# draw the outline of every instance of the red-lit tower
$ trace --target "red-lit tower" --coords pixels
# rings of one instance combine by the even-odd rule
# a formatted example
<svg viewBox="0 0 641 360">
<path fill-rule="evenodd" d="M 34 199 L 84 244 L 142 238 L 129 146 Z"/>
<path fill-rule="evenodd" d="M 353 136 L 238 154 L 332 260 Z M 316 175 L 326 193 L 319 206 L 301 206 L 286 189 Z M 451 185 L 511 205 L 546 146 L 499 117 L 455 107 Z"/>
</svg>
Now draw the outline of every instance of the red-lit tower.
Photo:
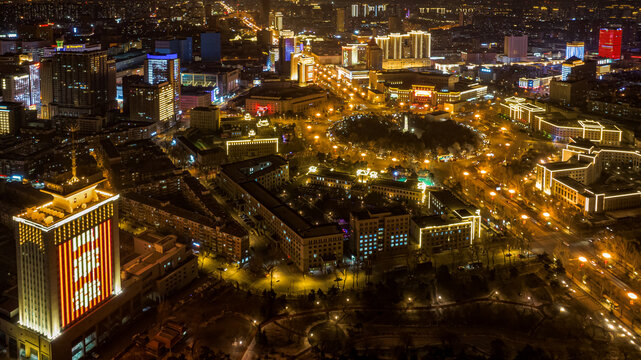
<svg viewBox="0 0 641 360">
<path fill-rule="evenodd" d="M 599 56 L 606 58 L 615 59 L 621 59 L 622 28 L 601 28 L 599 35 Z"/>
<path fill-rule="evenodd" d="M 18 284 L 19 302 L 19 321 L 21 325 L 34 331 L 49 339 L 53 339 L 115 294 L 120 293 L 118 220 L 117 200 L 119 196 L 95 189 L 104 179 L 100 173 L 91 176 L 77 177 L 74 170 L 72 177 L 61 181 L 48 181 L 43 192 L 52 195 L 52 201 L 30 209 L 13 218 L 17 223 Z"/>
</svg>

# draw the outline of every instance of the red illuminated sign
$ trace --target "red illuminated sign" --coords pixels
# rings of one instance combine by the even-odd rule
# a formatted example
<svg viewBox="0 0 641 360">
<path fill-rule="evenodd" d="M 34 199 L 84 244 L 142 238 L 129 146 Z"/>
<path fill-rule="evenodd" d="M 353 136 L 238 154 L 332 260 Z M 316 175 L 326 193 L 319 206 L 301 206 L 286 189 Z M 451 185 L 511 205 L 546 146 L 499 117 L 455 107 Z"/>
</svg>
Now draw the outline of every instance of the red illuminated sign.
<svg viewBox="0 0 641 360">
<path fill-rule="evenodd" d="M 63 243 L 58 246 L 60 276 L 59 277 L 61 317 L 61 324 L 63 328 L 77 319 L 100 303 L 112 293 L 113 289 L 112 254 L 111 227 L 111 220 L 106 221 Z"/>
</svg>

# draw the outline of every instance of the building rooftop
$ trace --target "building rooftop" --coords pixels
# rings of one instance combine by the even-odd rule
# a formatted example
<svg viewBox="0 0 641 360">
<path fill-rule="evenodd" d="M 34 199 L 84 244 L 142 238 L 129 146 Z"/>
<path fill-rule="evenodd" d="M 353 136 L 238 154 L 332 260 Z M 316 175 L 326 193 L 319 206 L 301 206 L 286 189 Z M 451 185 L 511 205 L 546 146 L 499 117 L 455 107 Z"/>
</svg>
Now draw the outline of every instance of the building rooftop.
<svg viewBox="0 0 641 360">
<path fill-rule="evenodd" d="M 402 207 L 396 206 L 395 207 L 377 208 L 366 209 L 358 211 L 352 212 L 352 216 L 360 220 L 371 219 L 389 216 L 394 216 L 407 215 L 408 213 Z"/>
<path fill-rule="evenodd" d="M 227 164 L 222 166 L 222 171 L 236 183 L 242 183 L 256 179 L 282 166 L 287 164 L 287 161 L 283 158 L 277 155 L 269 155 L 260 157 L 238 162 Z"/>
</svg>

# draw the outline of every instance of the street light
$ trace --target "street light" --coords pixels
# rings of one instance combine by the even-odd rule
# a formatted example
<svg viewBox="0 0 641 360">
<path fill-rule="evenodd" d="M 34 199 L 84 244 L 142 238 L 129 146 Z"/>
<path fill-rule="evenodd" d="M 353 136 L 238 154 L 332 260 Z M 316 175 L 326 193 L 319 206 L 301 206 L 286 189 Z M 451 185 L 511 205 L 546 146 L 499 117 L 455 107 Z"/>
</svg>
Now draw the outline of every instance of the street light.
<svg viewBox="0 0 641 360">
<path fill-rule="evenodd" d="M 605 259 L 609 259 L 611 258 L 611 254 L 607 253 L 608 252 L 603 252 L 602 255 Z"/>
<path fill-rule="evenodd" d="M 494 197 L 495 195 L 496 197 L 497 193 L 493 191 L 491 193 L 490 191 L 490 196 Z"/>
<path fill-rule="evenodd" d="M 521 219 L 526 220 L 528 219 L 528 216 L 524 214 L 522 216 L 521 214 Z"/>
<path fill-rule="evenodd" d="M 484 175 L 488 172 L 485 170 L 480 170 L 480 172 L 483 176 Z"/>
<path fill-rule="evenodd" d="M 627 293 L 627 295 L 631 300 L 635 300 L 639 298 L 638 297 L 637 294 L 633 293 L 634 292 L 631 292 Z"/>
<path fill-rule="evenodd" d="M 463 173 L 464 176 L 468 176 L 470 174 L 466 171 L 464 172 Z"/>
<path fill-rule="evenodd" d="M 549 219 L 550 215 L 548 212 L 544 212 L 543 211 L 542 216 L 547 219 L 548 217 Z"/>
</svg>

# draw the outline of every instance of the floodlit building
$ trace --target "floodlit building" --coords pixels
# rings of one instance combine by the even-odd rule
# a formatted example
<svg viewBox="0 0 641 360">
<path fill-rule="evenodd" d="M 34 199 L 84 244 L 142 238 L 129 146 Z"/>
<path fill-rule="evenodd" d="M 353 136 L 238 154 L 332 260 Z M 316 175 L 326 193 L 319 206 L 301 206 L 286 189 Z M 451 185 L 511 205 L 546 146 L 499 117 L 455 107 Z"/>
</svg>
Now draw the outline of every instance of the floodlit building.
<svg viewBox="0 0 641 360">
<path fill-rule="evenodd" d="M 235 140 L 226 140 L 225 147 L 227 156 L 230 160 L 235 161 L 275 154 L 279 152 L 279 138 L 249 138 L 251 139 Z"/>
<path fill-rule="evenodd" d="M 475 241 L 480 240 L 482 227 L 480 210 L 463 202 L 448 190 L 428 191 L 427 198 L 428 206 L 433 215 L 413 218 L 410 231 L 412 236 L 418 243 L 420 248 L 435 252 L 458 249 L 470 246 Z"/>
<path fill-rule="evenodd" d="M 576 207 L 585 214 L 589 214 L 641 206 L 641 188 L 632 181 L 627 185 L 615 184 L 611 185 L 600 180 L 603 174 L 610 169 L 627 170 L 638 173 L 641 169 L 641 152 L 637 149 L 614 148 L 598 145 L 594 142 L 581 138 L 573 138 L 563 151 L 562 161 L 542 164 L 537 164 L 537 174 L 536 187 L 545 193 Z"/>
</svg>

